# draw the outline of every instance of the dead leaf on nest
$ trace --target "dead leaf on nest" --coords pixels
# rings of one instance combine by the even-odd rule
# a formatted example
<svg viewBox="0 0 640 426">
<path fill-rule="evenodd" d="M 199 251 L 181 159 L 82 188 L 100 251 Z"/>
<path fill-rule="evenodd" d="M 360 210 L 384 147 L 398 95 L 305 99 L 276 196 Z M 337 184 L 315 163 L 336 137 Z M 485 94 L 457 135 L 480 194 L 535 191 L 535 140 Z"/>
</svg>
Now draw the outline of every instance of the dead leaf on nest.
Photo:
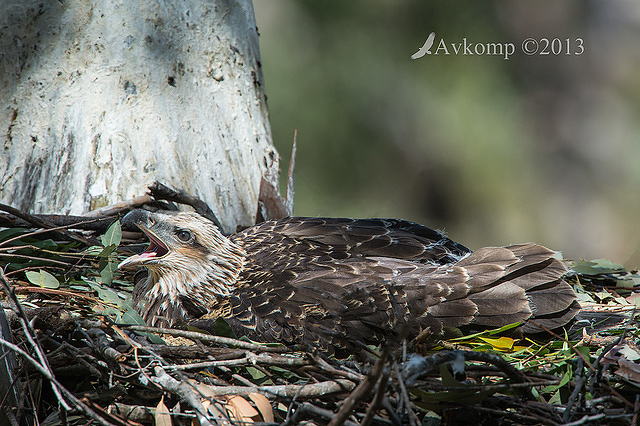
<svg viewBox="0 0 640 426">
<path fill-rule="evenodd" d="M 268 399 L 264 395 L 257 393 L 251 393 L 247 396 L 253 401 L 263 418 L 264 422 L 274 422 L 274 416 L 272 407 Z"/>
<path fill-rule="evenodd" d="M 172 426 L 172 421 L 170 411 L 164 402 L 164 397 L 163 395 L 155 410 L 155 426 Z"/>
<path fill-rule="evenodd" d="M 634 383 L 640 385 L 640 364 L 635 363 L 622 358 L 621 357 L 618 361 L 619 368 L 615 372 L 614 374 L 625 379 Z"/>
<path fill-rule="evenodd" d="M 260 413 L 256 409 L 250 405 L 248 401 L 242 397 L 237 395 L 229 397 L 227 402 L 226 407 L 232 414 L 238 422 L 243 423 L 254 423 L 255 419 L 259 417 Z"/>
<path fill-rule="evenodd" d="M 247 395 L 255 405 L 256 409 L 244 398 L 238 395 L 228 396 L 216 396 L 213 388 L 208 385 L 189 380 L 205 398 L 202 399 L 203 406 L 208 409 L 211 413 L 223 417 L 214 403 L 214 401 L 226 409 L 231 420 L 239 423 L 274 422 L 274 417 L 273 410 L 269 401 L 264 395 L 257 393 L 251 393 Z"/>
</svg>

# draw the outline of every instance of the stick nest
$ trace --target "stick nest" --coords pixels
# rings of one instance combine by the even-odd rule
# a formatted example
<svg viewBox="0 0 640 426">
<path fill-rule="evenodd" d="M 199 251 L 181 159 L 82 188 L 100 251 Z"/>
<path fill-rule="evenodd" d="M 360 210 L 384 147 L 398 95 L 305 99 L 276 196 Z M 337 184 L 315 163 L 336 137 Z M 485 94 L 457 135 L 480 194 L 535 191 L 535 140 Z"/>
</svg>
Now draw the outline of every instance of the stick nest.
<svg viewBox="0 0 640 426">
<path fill-rule="evenodd" d="M 640 275 L 604 260 L 575 262 L 572 280 L 585 310 L 570 331 L 542 339 L 516 339 L 509 334 L 511 326 L 469 335 L 460 334 L 419 355 L 392 348 L 376 348 L 380 355 L 370 363 L 328 358 L 319 353 L 298 351 L 279 345 L 268 345 L 191 330 L 158 329 L 145 326 L 131 304 L 133 277 L 117 271 L 115 265 L 127 255 L 131 246 L 144 243 L 140 234 L 118 228 L 117 217 L 141 204 L 157 207 L 161 195 L 155 194 L 99 212 L 93 219 L 29 215 L 6 206 L 0 208 L 8 213 L 0 218 L 0 261 L 4 314 L 0 311 L 0 397 L 6 425 L 43 424 L 161 425 L 262 424 L 434 425 L 443 424 L 637 424 L 640 413 L 640 350 L 636 347 L 640 327 L 634 307 L 639 304 Z M 182 201 L 174 190 L 171 201 Z"/>
</svg>

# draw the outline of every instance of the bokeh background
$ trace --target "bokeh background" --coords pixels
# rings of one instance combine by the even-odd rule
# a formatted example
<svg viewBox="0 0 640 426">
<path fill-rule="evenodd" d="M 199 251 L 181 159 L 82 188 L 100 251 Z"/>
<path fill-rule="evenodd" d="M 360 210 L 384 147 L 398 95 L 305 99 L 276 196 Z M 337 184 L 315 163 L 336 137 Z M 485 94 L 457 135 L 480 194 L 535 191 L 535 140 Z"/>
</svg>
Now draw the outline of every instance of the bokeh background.
<svg viewBox="0 0 640 426">
<path fill-rule="evenodd" d="M 562 251 L 569 258 L 608 258 L 632 268 L 640 265 L 640 2 L 633 0 L 587 1 L 523 0 L 447 2 L 372 0 L 330 1 L 256 0 L 254 5 L 260 35 L 261 53 L 273 133 L 285 174 L 295 128 L 298 132 L 295 214 L 317 216 L 400 217 L 445 230 L 450 237 L 472 248 L 528 241 L 540 242 Z M 447 43 L 515 43 L 516 51 L 508 61 L 499 56 L 432 55 L 410 60 L 432 30 L 436 35 L 433 53 L 441 38 Z M 570 40 L 570 55 L 524 55 L 519 44 L 526 38 Z M 577 38 L 583 39 L 584 53 L 577 56 Z"/>
</svg>

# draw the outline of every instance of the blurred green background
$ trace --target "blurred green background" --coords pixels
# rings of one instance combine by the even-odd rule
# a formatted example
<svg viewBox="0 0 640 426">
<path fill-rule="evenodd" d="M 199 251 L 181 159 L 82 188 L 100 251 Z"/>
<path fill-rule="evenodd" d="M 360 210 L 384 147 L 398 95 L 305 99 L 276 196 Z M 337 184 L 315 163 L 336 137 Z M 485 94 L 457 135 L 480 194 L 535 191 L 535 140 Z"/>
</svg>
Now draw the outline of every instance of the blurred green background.
<svg viewBox="0 0 640 426">
<path fill-rule="evenodd" d="M 257 0 L 254 5 L 260 34 L 261 54 L 274 140 L 282 158 L 281 166 L 285 175 L 295 128 L 298 132 L 295 214 L 315 216 L 400 217 L 445 230 L 450 237 L 472 248 L 536 240 L 561 251 L 570 259 L 605 257 L 633 268 L 640 265 L 640 54 L 640 3 L 631 1 L 490 1 L 440 2 L 375 0 L 329 1 Z M 507 60 L 500 56 L 442 54 L 410 59 L 432 31 L 436 33 L 433 53 L 442 38 L 445 43 L 514 43 L 517 51 Z M 520 44 L 529 36 L 537 40 L 559 38 L 563 44 L 561 55 L 524 55 Z M 583 39 L 584 53 L 578 56 L 578 39 Z M 570 55 L 565 55 L 568 37 Z"/>
</svg>

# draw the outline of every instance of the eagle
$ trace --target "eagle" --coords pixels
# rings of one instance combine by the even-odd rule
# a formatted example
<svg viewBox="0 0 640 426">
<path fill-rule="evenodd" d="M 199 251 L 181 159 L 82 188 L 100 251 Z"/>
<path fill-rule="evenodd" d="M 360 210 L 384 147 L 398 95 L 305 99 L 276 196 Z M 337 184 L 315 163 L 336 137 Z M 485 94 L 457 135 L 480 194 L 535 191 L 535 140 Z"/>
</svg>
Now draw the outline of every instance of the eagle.
<svg viewBox="0 0 640 426">
<path fill-rule="evenodd" d="M 418 336 L 440 336 L 445 329 L 469 326 L 477 328 L 498 327 L 519 322 L 523 332 L 534 333 L 567 325 L 580 309 L 573 288 L 562 278 L 568 272 L 558 253 L 540 245 L 529 243 L 498 247 L 487 247 L 472 251 L 435 230 L 405 220 L 293 217 L 263 222 L 226 237 L 210 220 L 194 212 L 154 212 L 134 209 L 123 218 L 123 226 L 137 226 L 151 240 L 146 250 L 123 261 L 118 267 L 143 266 L 149 271 L 134 287 L 133 304 L 147 324 L 160 327 L 224 319 L 238 336 L 246 336 L 255 341 L 312 347 L 329 354 L 355 353 L 368 345 L 391 343 Z"/>
</svg>

